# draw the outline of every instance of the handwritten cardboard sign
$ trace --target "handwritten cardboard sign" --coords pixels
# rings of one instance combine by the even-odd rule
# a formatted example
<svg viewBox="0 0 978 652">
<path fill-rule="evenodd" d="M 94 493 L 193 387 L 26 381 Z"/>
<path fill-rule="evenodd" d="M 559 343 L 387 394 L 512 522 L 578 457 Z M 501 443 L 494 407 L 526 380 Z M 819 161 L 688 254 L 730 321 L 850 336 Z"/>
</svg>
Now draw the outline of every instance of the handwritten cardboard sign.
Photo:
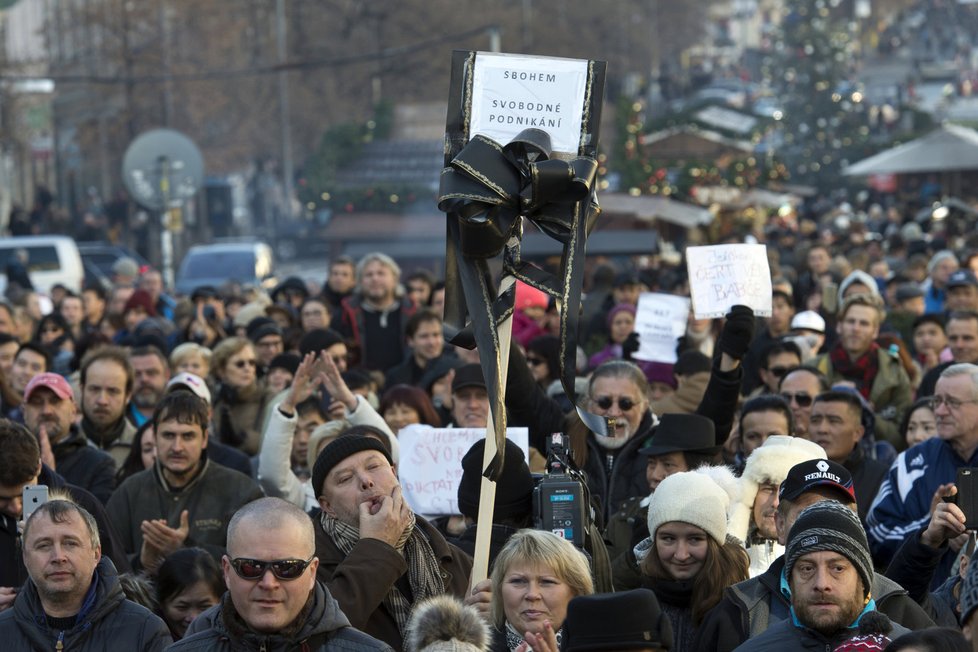
<svg viewBox="0 0 978 652">
<path fill-rule="evenodd" d="M 690 300 L 685 297 L 659 293 L 642 293 L 639 298 L 636 315 L 635 329 L 639 335 L 640 348 L 632 357 L 642 360 L 667 363 L 677 362 L 676 346 L 677 340 L 685 334 L 690 306 Z"/>
<path fill-rule="evenodd" d="M 473 75 L 470 133 L 484 135 L 502 144 L 508 143 L 520 132 L 528 128 L 538 128 L 550 134 L 553 151 L 577 154 L 580 145 L 582 119 L 588 82 L 588 61 L 548 57 L 537 57 L 479 52 L 475 60 Z"/>
<path fill-rule="evenodd" d="M 770 317 L 772 308 L 772 283 L 765 244 L 729 244 L 686 248 L 686 253 L 691 295 L 695 315 L 697 319 L 723 317 L 733 305 L 745 305 L 753 309 L 756 316 Z"/>
<path fill-rule="evenodd" d="M 424 515 L 439 515 L 458 514 L 457 493 L 462 474 L 461 460 L 473 445 L 485 437 L 485 428 L 434 428 L 422 425 L 412 425 L 399 431 L 398 438 L 400 449 L 400 461 L 398 474 L 404 498 L 415 512 Z M 519 445 L 528 461 L 528 432 L 526 428 L 507 428 L 507 438 Z"/>
</svg>

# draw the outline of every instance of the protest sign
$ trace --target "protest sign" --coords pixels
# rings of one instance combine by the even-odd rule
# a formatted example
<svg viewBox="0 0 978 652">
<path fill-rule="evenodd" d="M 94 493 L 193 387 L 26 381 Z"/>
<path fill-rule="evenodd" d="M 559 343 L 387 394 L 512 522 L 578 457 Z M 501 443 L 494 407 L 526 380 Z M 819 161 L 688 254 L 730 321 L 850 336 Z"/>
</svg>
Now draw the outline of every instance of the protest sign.
<svg viewBox="0 0 978 652">
<path fill-rule="evenodd" d="M 676 348 L 677 340 L 685 334 L 691 301 L 685 297 L 659 293 L 642 293 L 639 298 L 636 315 L 635 330 L 639 335 L 640 348 L 633 354 L 633 358 L 648 361 L 668 363 L 675 363 L 677 359 Z"/>
<path fill-rule="evenodd" d="M 458 514 L 457 493 L 462 473 L 461 461 L 473 444 L 486 437 L 486 428 L 434 428 L 422 425 L 412 425 L 399 431 L 400 460 L 398 474 L 404 498 L 416 513 L 427 515 Z M 506 437 L 521 447 L 528 461 L 528 432 L 526 428 L 507 428 Z"/>
<path fill-rule="evenodd" d="M 475 60 L 472 81 L 472 99 L 470 133 L 483 135 L 505 144 L 526 128 L 537 128 L 549 133 L 553 150 L 558 152 L 577 153 L 581 137 L 581 123 L 588 84 L 588 60 L 582 60 L 487 53 L 479 53 Z"/>
<path fill-rule="evenodd" d="M 699 319 L 723 317 L 733 305 L 745 305 L 753 309 L 756 316 L 770 317 L 772 308 L 772 282 L 765 244 L 729 244 L 686 248 L 686 253 L 691 295 L 695 317 Z"/>
</svg>

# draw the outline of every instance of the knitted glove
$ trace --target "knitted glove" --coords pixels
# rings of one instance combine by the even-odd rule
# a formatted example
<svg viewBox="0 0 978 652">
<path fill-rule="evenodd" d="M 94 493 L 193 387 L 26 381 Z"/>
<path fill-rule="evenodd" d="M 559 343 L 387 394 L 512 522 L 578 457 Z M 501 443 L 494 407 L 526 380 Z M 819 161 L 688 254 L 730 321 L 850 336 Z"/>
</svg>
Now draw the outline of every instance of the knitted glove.
<svg viewBox="0 0 978 652">
<path fill-rule="evenodd" d="M 734 305 L 726 316 L 726 320 L 719 338 L 719 347 L 721 351 L 736 359 L 741 359 L 745 356 L 754 337 L 755 327 L 755 317 L 751 308 L 741 305 Z"/>
<path fill-rule="evenodd" d="M 622 358 L 625 360 L 632 360 L 632 355 L 640 348 L 639 335 L 638 331 L 633 331 L 622 344 Z"/>
</svg>

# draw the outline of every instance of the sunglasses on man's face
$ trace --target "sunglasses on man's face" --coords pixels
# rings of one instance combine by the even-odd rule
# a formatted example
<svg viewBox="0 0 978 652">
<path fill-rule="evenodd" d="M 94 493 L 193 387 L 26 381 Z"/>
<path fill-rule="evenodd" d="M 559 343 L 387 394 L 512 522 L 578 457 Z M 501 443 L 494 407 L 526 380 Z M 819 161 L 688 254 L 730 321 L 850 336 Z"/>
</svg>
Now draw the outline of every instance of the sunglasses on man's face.
<svg viewBox="0 0 978 652">
<path fill-rule="evenodd" d="M 263 577 L 266 571 L 270 569 L 275 577 L 280 580 L 287 581 L 298 579 L 304 572 L 314 557 L 310 557 L 308 560 L 290 559 L 268 561 L 244 558 L 237 558 L 230 560 L 231 566 L 240 578 L 250 581 L 258 581 Z"/>
<path fill-rule="evenodd" d="M 240 369 L 244 369 L 246 367 L 256 367 L 257 361 L 253 359 L 247 360 L 240 360 L 233 362 L 234 366 Z"/>
<path fill-rule="evenodd" d="M 528 364 L 535 366 L 544 364 L 546 362 L 544 359 L 537 357 L 527 357 L 526 359 Z"/>
<path fill-rule="evenodd" d="M 780 394 L 790 406 L 793 399 L 799 407 L 806 408 L 812 405 L 814 399 L 811 395 L 804 393 L 794 393 L 784 392 Z"/>
<path fill-rule="evenodd" d="M 786 374 L 790 367 L 776 366 L 768 369 L 768 372 L 778 378 L 782 377 Z"/>
<path fill-rule="evenodd" d="M 601 410 L 609 410 L 615 404 L 615 400 L 610 397 L 603 397 L 595 399 L 595 403 Z M 618 407 L 622 412 L 626 412 L 632 409 L 637 404 L 631 399 L 626 397 L 622 397 L 617 400 Z"/>
</svg>

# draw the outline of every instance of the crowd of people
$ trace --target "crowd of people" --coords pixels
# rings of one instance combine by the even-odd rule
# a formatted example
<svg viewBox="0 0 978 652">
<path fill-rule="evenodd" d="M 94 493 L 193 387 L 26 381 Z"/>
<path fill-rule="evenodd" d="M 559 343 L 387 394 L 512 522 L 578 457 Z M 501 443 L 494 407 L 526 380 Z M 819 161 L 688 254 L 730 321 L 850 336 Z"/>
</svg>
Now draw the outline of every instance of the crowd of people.
<svg viewBox="0 0 978 652">
<path fill-rule="evenodd" d="M 406 275 L 385 253 L 332 260 L 322 287 L 288 277 L 270 292 L 252 286 L 199 287 L 188 297 L 169 297 L 158 272 L 122 259 L 114 268 L 113 288 L 87 287 L 79 295 L 57 286 L 48 301 L 26 288 L 0 307 L 0 635 L 13 649 L 456 650 L 557 652 L 561 650 L 978 650 L 978 573 L 967 471 L 978 463 L 978 258 L 880 217 L 874 228 L 887 238 L 860 238 L 861 228 L 801 242 L 794 231 L 772 231 L 768 240 L 773 292 L 770 318 L 736 304 L 722 320 L 689 319 L 674 363 L 637 359 L 636 308 L 643 292 L 690 294 L 683 265 L 655 258 L 642 269 L 589 262 L 573 392 L 561 384 L 557 306 L 545 293 L 518 282 L 505 399 L 509 425 L 527 428 L 530 455 L 508 440 L 491 518 L 488 578 L 474 577 L 484 440 L 460 461 L 456 514 L 418 514 L 401 491 L 399 433 L 410 425 L 485 429 L 491 410 L 478 352 L 449 344 L 443 333 L 445 286 L 423 270 Z M 540 527 L 532 498 L 535 484 L 551 467 L 547 443 L 557 431 L 568 436 L 570 466 L 579 470 L 588 504 L 583 547 Z M 589 430 L 577 407 L 605 419 L 606 431 Z M 49 499 L 32 504 L 24 488 L 46 486 Z"/>
</svg>

